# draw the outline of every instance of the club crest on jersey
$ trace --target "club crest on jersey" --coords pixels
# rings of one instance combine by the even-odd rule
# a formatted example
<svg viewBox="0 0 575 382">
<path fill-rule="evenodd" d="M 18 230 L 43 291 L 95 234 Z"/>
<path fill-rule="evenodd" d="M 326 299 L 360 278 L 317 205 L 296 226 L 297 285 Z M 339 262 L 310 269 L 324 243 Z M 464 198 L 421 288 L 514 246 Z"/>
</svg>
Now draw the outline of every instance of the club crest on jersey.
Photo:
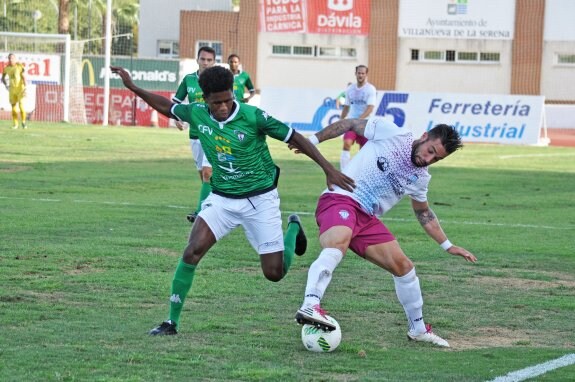
<svg viewBox="0 0 575 382">
<path fill-rule="evenodd" d="M 234 130 L 234 133 L 237 137 L 240 142 L 242 142 L 244 140 L 245 136 L 246 135 L 242 132 L 237 130 Z"/>
<path fill-rule="evenodd" d="M 340 210 L 339 213 L 340 217 L 344 220 L 347 220 L 349 218 L 350 214 L 347 210 Z"/>
<path fill-rule="evenodd" d="M 390 165 L 388 159 L 385 157 L 378 157 L 377 160 L 377 166 L 380 171 L 385 172 L 389 169 Z"/>
</svg>

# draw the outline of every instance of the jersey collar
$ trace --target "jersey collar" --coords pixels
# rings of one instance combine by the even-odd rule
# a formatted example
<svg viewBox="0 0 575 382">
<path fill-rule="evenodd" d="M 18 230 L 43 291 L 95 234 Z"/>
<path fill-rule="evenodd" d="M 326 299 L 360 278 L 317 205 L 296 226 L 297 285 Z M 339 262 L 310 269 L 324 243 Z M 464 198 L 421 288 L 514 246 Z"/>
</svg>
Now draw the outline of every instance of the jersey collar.
<svg viewBox="0 0 575 382">
<path fill-rule="evenodd" d="M 219 123 L 221 128 L 226 124 L 233 120 L 237 115 L 239 113 L 240 105 L 237 100 L 233 100 L 234 104 L 235 105 L 234 110 L 230 115 L 225 121 L 219 121 L 215 119 L 211 113 L 211 111 L 209 114 L 211 119 L 215 122 Z"/>
</svg>

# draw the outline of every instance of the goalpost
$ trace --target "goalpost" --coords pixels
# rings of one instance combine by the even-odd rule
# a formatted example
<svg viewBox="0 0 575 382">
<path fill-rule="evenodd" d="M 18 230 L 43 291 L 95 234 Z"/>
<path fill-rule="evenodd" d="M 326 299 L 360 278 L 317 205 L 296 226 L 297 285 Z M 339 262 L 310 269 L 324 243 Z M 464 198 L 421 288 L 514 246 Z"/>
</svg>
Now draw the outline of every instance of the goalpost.
<svg viewBox="0 0 575 382">
<path fill-rule="evenodd" d="M 2 70 L 7 61 L 8 53 L 15 53 L 18 62 L 24 63 L 26 69 L 27 95 L 25 101 L 27 112 L 33 119 L 38 120 L 58 122 L 59 121 L 87 124 L 84 102 L 84 97 L 82 75 L 82 60 L 84 45 L 84 41 L 72 41 L 69 34 L 47 34 L 0 32 L 0 42 L 2 61 Z M 0 94 L 0 103 L 4 109 L 7 97 Z"/>
</svg>

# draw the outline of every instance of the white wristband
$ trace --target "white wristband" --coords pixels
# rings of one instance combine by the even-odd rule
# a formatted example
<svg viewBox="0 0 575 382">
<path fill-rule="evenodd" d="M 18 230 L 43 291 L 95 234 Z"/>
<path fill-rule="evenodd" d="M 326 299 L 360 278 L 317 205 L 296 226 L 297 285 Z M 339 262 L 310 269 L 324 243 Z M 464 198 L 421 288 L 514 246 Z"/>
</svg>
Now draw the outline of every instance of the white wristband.
<svg viewBox="0 0 575 382">
<path fill-rule="evenodd" d="M 446 251 L 454 245 L 448 240 L 450 239 L 446 239 L 443 243 L 440 244 L 441 248 Z"/>
<path fill-rule="evenodd" d="M 314 146 L 320 143 L 316 135 L 315 134 L 308 136 L 308 139 Z"/>
</svg>

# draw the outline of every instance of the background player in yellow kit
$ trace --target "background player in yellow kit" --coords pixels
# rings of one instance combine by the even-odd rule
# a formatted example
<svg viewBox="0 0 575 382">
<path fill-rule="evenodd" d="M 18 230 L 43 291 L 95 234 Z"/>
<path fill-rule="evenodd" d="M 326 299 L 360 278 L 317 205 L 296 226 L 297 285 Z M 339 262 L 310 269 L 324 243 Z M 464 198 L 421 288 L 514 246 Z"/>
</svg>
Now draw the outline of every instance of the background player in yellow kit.
<svg viewBox="0 0 575 382">
<path fill-rule="evenodd" d="M 13 129 L 18 129 L 18 114 L 17 107 L 20 109 L 21 123 L 22 128 L 26 129 L 26 115 L 23 104 L 23 100 L 25 96 L 26 82 L 24 73 L 25 69 L 23 64 L 16 62 L 16 56 L 12 53 L 8 54 L 9 63 L 3 70 L 1 81 L 9 91 L 9 101 L 12 107 Z M 6 80 L 7 76 L 9 80 L 9 84 Z"/>
</svg>

